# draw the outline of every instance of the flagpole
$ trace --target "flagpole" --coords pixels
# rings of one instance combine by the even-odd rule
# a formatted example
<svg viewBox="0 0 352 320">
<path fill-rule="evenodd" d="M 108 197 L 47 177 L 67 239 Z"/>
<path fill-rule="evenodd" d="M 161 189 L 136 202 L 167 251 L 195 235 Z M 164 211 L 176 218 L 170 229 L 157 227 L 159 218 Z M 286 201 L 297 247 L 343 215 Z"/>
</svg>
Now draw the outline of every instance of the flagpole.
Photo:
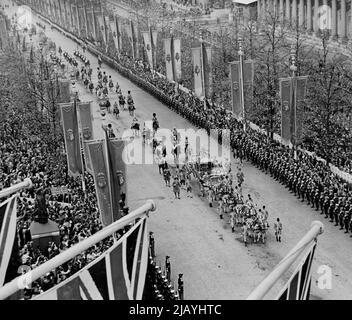
<svg viewBox="0 0 352 320">
<path fill-rule="evenodd" d="M 82 171 L 81 179 L 82 183 L 82 188 L 84 195 L 85 199 L 87 199 L 86 185 L 85 182 L 85 171 L 83 159 L 84 154 L 82 153 L 84 147 L 83 144 L 84 143 L 83 138 L 81 127 L 81 125 L 78 126 L 79 134 L 79 143 L 80 151 L 79 149 L 80 154 Z M 75 106 L 75 110 L 77 119 L 80 121 L 80 118 L 78 114 L 79 114 L 77 110 L 78 109 L 77 100 L 78 91 L 75 96 L 74 102 Z"/>
<path fill-rule="evenodd" d="M 3 198 L 7 197 L 22 190 L 23 189 L 27 189 L 32 188 L 33 185 L 31 179 L 27 178 L 24 181 L 7 188 L 4 189 L 0 191 L 0 199 Z"/>
<path fill-rule="evenodd" d="M 153 200 L 148 200 L 144 205 L 94 234 L 73 246 L 51 259 L 27 273 L 16 278 L 2 287 L 0 287 L 0 300 L 3 300 L 20 290 L 20 288 L 30 284 L 49 272 L 55 269 L 64 263 L 72 259 L 94 245 L 110 236 L 114 233 L 132 223 L 137 219 L 149 214 L 149 212 L 156 210 L 156 206 Z"/>
<path fill-rule="evenodd" d="M 297 149 L 296 145 L 297 133 L 296 116 L 297 108 L 296 94 L 297 88 L 296 73 L 297 69 L 296 62 L 296 55 L 294 47 L 292 47 L 290 55 L 291 57 L 291 64 L 290 69 L 292 72 L 291 83 L 292 91 L 292 101 L 293 115 L 293 119 L 291 119 L 291 127 L 293 124 L 293 129 L 290 134 L 294 136 L 292 137 L 291 135 L 291 140 L 293 148 L 294 154 L 294 158 L 296 161 L 297 157 Z"/>
<path fill-rule="evenodd" d="M 256 287 L 248 297 L 247 300 L 262 300 L 268 292 L 277 282 L 282 276 L 291 266 L 307 247 L 313 241 L 317 238 L 317 236 L 323 233 L 324 228 L 323 224 L 319 221 L 313 221 L 311 225 L 311 229 L 307 233 L 289 253 L 279 263 L 269 275 Z"/>
<path fill-rule="evenodd" d="M 238 40 L 239 45 L 239 49 L 238 53 L 240 60 L 239 70 L 240 74 L 239 79 L 240 77 L 240 83 L 241 99 L 241 103 L 243 122 L 243 128 L 245 133 L 246 131 L 246 124 L 245 111 L 244 94 L 244 90 L 243 71 L 243 58 L 244 54 L 242 44 L 242 40 L 240 37 Z"/>
</svg>

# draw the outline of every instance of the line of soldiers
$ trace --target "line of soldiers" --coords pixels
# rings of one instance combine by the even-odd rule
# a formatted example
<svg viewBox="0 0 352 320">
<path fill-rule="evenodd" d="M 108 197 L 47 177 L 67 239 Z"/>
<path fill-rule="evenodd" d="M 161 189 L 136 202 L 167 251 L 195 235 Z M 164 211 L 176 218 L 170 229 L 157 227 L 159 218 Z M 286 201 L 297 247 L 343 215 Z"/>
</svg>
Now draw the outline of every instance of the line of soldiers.
<svg viewBox="0 0 352 320">
<path fill-rule="evenodd" d="M 261 169 L 283 184 L 303 202 L 305 201 L 322 214 L 337 226 L 340 226 L 340 230 L 344 229 L 346 233 L 352 232 L 352 197 L 347 184 L 341 185 L 334 184 L 326 177 L 325 182 L 319 171 L 315 172 L 313 167 L 307 167 L 309 162 L 303 159 L 295 160 L 286 152 L 277 153 L 273 152 L 268 148 L 263 147 L 257 142 L 253 142 L 242 145 L 245 157 Z M 316 168 L 323 164 L 314 163 Z"/>
</svg>

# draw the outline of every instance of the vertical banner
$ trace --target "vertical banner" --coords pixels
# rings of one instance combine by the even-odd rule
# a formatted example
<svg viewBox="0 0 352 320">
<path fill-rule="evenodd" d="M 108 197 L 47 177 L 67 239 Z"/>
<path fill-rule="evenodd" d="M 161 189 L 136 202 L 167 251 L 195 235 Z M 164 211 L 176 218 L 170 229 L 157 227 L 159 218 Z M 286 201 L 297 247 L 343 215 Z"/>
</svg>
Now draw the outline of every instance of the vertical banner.
<svg viewBox="0 0 352 320">
<path fill-rule="evenodd" d="M 4 49 L 8 48 L 9 44 L 9 42 L 7 30 L 5 18 L 2 16 L 0 16 L 0 49 L 4 50 Z"/>
<path fill-rule="evenodd" d="M 107 44 L 105 29 L 104 24 L 104 19 L 101 12 L 99 12 L 98 16 L 97 14 L 97 18 L 99 29 L 98 35 L 99 33 L 100 35 L 99 40 L 104 42 L 103 43 L 103 44 Z"/>
<path fill-rule="evenodd" d="M 253 100 L 253 93 L 254 73 L 254 61 L 252 60 L 247 60 L 243 62 L 243 77 L 244 85 L 243 83 L 244 93 L 244 106 L 245 110 L 249 110 Z"/>
<path fill-rule="evenodd" d="M 65 10 L 65 6 L 64 2 L 66 1 L 60 1 L 58 2 L 59 8 L 59 12 L 61 21 L 61 25 L 59 26 L 63 27 L 67 27 L 66 17 Z"/>
<path fill-rule="evenodd" d="M 109 225 L 113 222 L 112 203 L 111 195 L 110 191 L 109 172 L 108 165 L 106 159 L 106 149 L 104 140 L 101 140 L 88 143 L 88 147 L 93 171 L 93 175 L 94 179 L 97 198 L 100 214 L 100 218 L 102 223 L 104 227 Z"/>
<path fill-rule="evenodd" d="M 75 34 L 79 34 L 79 25 L 78 16 L 78 12 L 76 4 L 76 0 L 71 0 L 71 15 L 73 26 L 72 24 L 72 29 Z"/>
<path fill-rule="evenodd" d="M 104 24 L 105 36 L 107 47 L 106 49 L 108 49 L 108 48 L 112 43 L 109 41 L 111 40 L 110 37 L 111 37 L 110 30 L 110 20 L 108 15 L 104 15 Z"/>
<path fill-rule="evenodd" d="M 120 139 L 111 139 L 107 138 L 107 146 L 108 164 L 110 175 L 110 186 L 112 203 L 113 211 L 113 220 L 115 221 L 121 218 L 120 208 L 120 201 L 122 198 L 123 193 L 126 200 L 126 194 L 127 196 L 126 177 L 126 167 L 125 162 L 123 158 L 123 154 L 125 147 L 125 141 Z"/>
<path fill-rule="evenodd" d="M 63 79 L 59 79 L 58 86 L 59 84 L 59 89 L 57 98 L 57 102 L 60 103 L 69 103 L 71 99 L 71 82 L 68 80 Z"/>
<path fill-rule="evenodd" d="M 78 13 L 78 17 L 80 29 L 80 35 L 82 38 L 86 38 L 87 37 L 87 33 L 85 17 L 84 5 L 85 5 L 83 0 L 77 0 L 77 4 L 78 10 L 77 8 Z"/>
<path fill-rule="evenodd" d="M 78 110 L 79 118 L 80 130 L 82 134 L 83 149 L 85 158 L 85 162 L 86 168 L 89 173 L 93 175 L 93 173 L 89 152 L 87 142 L 94 139 L 93 132 L 93 118 L 91 108 L 91 102 L 82 102 L 78 103 Z"/>
<path fill-rule="evenodd" d="M 296 127 L 296 143 L 300 143 L 302 138 L 302 131 L 305 109 L 304 111 L 307 88 L 307 84 L 308 78 L 307 76 L 303 76 L 299 77 L 296 77 L 297 90 L 295 95 L 296 103 L 295 120 L 294 127 Z"/>
<path fill-rule="evenodd" d="M 157 54 L 157 47 L 158 31 L 156 30 L 152 31 L 151 32 L 152 45 L 153 59 L 153 63 L 155 67 L 157 65 L 156 60 L 157 62 L 156 52 Z"/>
<path fill-rule="evenodd" d="M 117 26 L 116 22 L 115 17 L 114 15 L 110 15 L 109 19 L 110 29 L 112 34 L 113 40 L 115 47 L 115 48 L 118 52 L 119 50 L 118 33 Z"/>
<path fill-rule="evenodd" d="M 82 164 L 80 143 L 80 139 L 78 125 L 76 108 L 75 104 L 70 103 L 61 106 L 61 116 L 63 127 L 67 158 L 68 171 L 69 175 L 75 177 L 82 173 Z"/>
<path fill-rule="evenodd" d="M 85 10 L 87 26 L 87 35 L 89 39 L 94 39 L 95 41 L 95 35 L 94 28 L 93 24 L 94 24 L 93 12 L 93 8 L 89 1 L 88 5 L 85 6 Z"/>
<path fill-rule="evenodd" d="M 127 29 L 128 31 L 128 36 L 131 44 L 132 50 L 132 55 L 133 59 L 135 59 L 137 58 L 136 51 L 135 35 L 134 32 L 134 25 L 132 20 L 129 20 L 129 24 Z"/>
<path fill-rule="evenodd" d="M 292 137 L 291 124 L 292 101 L 292 83 L 291 78 L 283 78 L 285 79 L 280 79 L 280 88 L 281 110 L 281 138 L 287 142 L 290 142 Z"/>
<path fill-rule="evenodd" d="M 166 71 L 166 76 L 168 80 L 173 81 L 174 81 L 174 72 L 172 54 L 172 38 L 167 38 L 165 39 L 164 40 L 165 57 Z"/>
<path fill-rule="evenodd" d="M 231 81 L 232 101 L 232 111 L 235 116 L 235 117 L 240 118 L 242 117 L 241 96 L 240 85 L 240 75 L 239 77 L 240 71 L 239 73 L 240 65 L 240 61 L 230 62 L 230 73 Z"/>
<path fill-rule="evenodd" d="M 67 17 L 67 23 L 66 28 L 71 31 L 73 30 L 72 16 L 71 11 L 72 13 L 71 9 L 71 5 L 70 1 L 72 0 L 65 0 L 64 5 L 65 5 L 65 9 Z"/>
<path fill-rule="evenodd" d="M 203 63 L 204 81 L 204 85 L 205 95 L 207 98 L 211 98 L 212 94 L 212 48 L 210 47 L 205 47 L 204 45 L 203 50 Z"/>
<path fill-rule="evenodd" d="M 144 41 L 144 46 L 147 54 L 148 62 L 151 68 L 154 69 L 153 66 L 153 58 L 152 47 L 151 36 L 149 31 L 144 31 L 146 32 L 142 32 L 142 34 Z"/>
<path fill-rule="evenodd" d="M 177 81 L 181 80 L 182 76 L 181 61 L 181 39 L 179 38 L 175 38 L 173 41 L 173 56 L 174 70 L 175 80 Z"/>
<path fill-rule="evenodd" d="M 192 48 L 192 59 L 193 63 L 194 83 L 194 90 L 197 96 L 200 97 L 204 96 L 203 80 L 202 59 L 202 51 L 201 47 L 197 47 L 199 48 Z"/>
</svg>

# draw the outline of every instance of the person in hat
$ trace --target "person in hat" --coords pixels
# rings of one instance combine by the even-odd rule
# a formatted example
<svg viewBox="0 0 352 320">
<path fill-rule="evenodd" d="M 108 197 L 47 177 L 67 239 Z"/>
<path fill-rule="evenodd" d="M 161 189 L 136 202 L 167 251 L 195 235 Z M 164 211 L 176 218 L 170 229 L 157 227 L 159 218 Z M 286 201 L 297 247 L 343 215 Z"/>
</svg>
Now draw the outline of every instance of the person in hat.
<svg viewBox="0 0 352 320">
<path fill-rule="evenodd" d="M 174 179 L 173 184 L 173 190 L 175 195 L 175 199 L 180 199 L 180 192 L 181 184 L 180 184 L 178 176 L 177 175 Z"/>
<path fill-rule="evenodd" d="M 274 225 L 274 227 L 276 239 L 277 242 L 281 242 L 282 226 L 282 224 L 279 218 L 277 218 L 277 220 Z"/>
</svg>

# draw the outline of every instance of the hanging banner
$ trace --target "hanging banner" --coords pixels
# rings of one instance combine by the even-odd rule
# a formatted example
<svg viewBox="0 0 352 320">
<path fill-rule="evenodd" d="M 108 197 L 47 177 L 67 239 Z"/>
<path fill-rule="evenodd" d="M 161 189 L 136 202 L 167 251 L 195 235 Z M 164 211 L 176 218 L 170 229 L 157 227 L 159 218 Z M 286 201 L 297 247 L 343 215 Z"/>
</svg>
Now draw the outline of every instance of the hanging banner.
<svg viewBox="0 0 352 320">
<path fill-rule="evenodd" d="M 239 75 L 240 71 L 240 61 L 230 62 L 230 73 L 231 81 L 232 101 L 232 111 L 236 118 L 238 118 L 238 119 L 242 117 L 241 94 L 240 87 L 240 79 Z"/>
<path fill-rule="evenodd" d="M 193 63 L 194 83 L 194 88 L 195 94 L 199 97 L 203 97 L 204 95 L 203 81 L 203 77 L 202 64 L 203 66 L 202 60 L 201 47 L 197 47 L 199 48 L 192 48 L 192 59 Z"/>
<path fill-rule="evenodd" d="M 179 38 L 175 38 L 173 41 L 173 57 L 174 61 L 173 62 L 174 64 L 175 80 L 178 81 L 182 79 L 181 57 L 181 39 Z"/>
<path fill-rule="evenodd" d="M 115 21 L 117 33 L 117 40 L 118 50 L 121 52 L 123 48 L 122 47 L 121 34 L 122 30 L 121 21 L 117 18 L 119 17 L 115 16 Z"/>
<path fill-rule="evenodd" d="M 147 32 L 142 32 L 142 34 L 144 41 L 144 46 L 147 54 L 148 62 L 152 69 L 153 69 L 153 60 L 152 45 L 150 33 L 149 31 L 145 31 Z"/>
<path fill-rule="evenodd" d="M 211 98 L 212 96 L 212 48 L 210 47 L 203 47 L 203 63 L 204 77 L 205 95 L 207 98 Z"/>
<path fill-rule="evenodd" d="M 68 30 L 72 32 L 73 30 L 72 12 L 71 4 L 70 0 L 66 0 L 64 4 L 65 4 L 65 6 L 67 17 L 67 24 L 68 22 L 67 26 Z"/>
<path fill-rule="evenodd" d="M 99 36 L 98 39 L 99 40 L 104 42 L 102 43 L 106 45 L 106 36 L 104 24 L 104 20 L 101 12 L 99 12 L 96 17 L 97 18 L 98 26 L 98 32 Z"/>
<path fill-rule="evenodd" d="M 80 143 L 80 139 L 78 125 L 76 108 L 74 102 L 69 104 L 63 105 L 61 107 L 61 116 L 64 134 L 64 138 L 65 142 L 67 159 L 68 170 L 68 174 L 73 177 L 75 177 L 82 173 L 82 163 Z"/>
<path fill-rule="evenodd" d="M 105 15 L 104 18 L 104 25 L 105 35 L 107 47 L 111 45 L 113 44 L 110 41 L 111 36 L 110 31 L 110 20 L 108 15 Z"/>
<path fill-rule="evenodd" d="M 152 30 L 152 41 L 155 48 L 156 48 L 157 44 L 158 35 L 158 31 L 154 30 L 153 32 Z"/>
<path fill-rule="evenodd" d="M 9 44 L 9 39 L 6 24 L 5 18 L 1 16 L 0 17 L 0 49 L 4 50 L 4 49 L 8 48 Z"/>
<path fill-rule="evenodd" d="M 106 159 L 106 149 L 104 140 L 101 140 L 88 143 L 88 148 L 90 156 L 94 179 L 97 198 L 101 221 L 104 227 L 110 225 L 113 221 L 112 203 L 110 191 L 109 170 Z"/>
<path fill-rule="evenodd" d="M 114 14 L 109 17 L 109 22 L 112 35 L 114 44 L 117 51 L 119 51 L 118 35 L 117 32 L 117 26 Z"/>
<path fill-rule="evenodd" d="M 80 129 L 82 136 L 83 149 L 84 153 L 85 161 L 86 168 L 89 173 L 93 175 L 93 173 L 89 152 L 87 142 L 94 139 L 93 132 L 93 118 L 91 108 L 91 102 L 79 102 L 77 108 L 78 106 L 78 110 Z"/>
<path fill-rule="evenodd" d="M 164 40 L 165 57 L 166 71 L 166 76 L 168 80 L 173 81 L 174 81 L 174 72 L 172 54 L 172 38 L 167 38 L 165 39 Z"/>
<path fill-rule="evenodd" d="M 292 102 L 292 83 L 291 78 L 283 78 L 285 79 L 280 79 L 280 88 L 281 110 L 281 138 L 287 143 L 291 142 L 292 134 L 291 122 Z"/>
<path fill-rule="evenodd" d="M 243 63 L 243 77 L 244 85 L 243 83 L 244 93 L 244 106 L 245 110 L 249 110 L 252 104 L 253 98 L 253 93 L 254 73 L 254 61 L 252 60 L 245 60 Z"/>
<path fill-rule="evenodd" d="M 307 86 L 308 78 L 307 76 L 303 76 L 299 77 L 296 77 L 297 87 L 296 95 L 295 96 L 296 100 L 296 104 L 295 121 L 294 126 L 296 126 L 296 144 L 302 143 L 301 142 L 303 136 L 302 133 L 302 129 L 304 120 L 305 112 L 305 102 L 307 90 Z"/>
<path fill-rule="evenodd" d="M 96 38 L 94 22 L 93 8 L 91 5 L 87 5 L 86 7 L 85 5 L 86 12 L 87 30 L 87 34 L 88 38 L 96 40 Z"/>
<path fill-rule="evenodd" d="M 78 14 L 80 30 L 80 34 L 82 38 L 86 38 L 87 36 L 87 26 L 86 22 L 85 11 L 84 7 L 85 5 L 83 0 L 78 0 Z"/>
</svg>

